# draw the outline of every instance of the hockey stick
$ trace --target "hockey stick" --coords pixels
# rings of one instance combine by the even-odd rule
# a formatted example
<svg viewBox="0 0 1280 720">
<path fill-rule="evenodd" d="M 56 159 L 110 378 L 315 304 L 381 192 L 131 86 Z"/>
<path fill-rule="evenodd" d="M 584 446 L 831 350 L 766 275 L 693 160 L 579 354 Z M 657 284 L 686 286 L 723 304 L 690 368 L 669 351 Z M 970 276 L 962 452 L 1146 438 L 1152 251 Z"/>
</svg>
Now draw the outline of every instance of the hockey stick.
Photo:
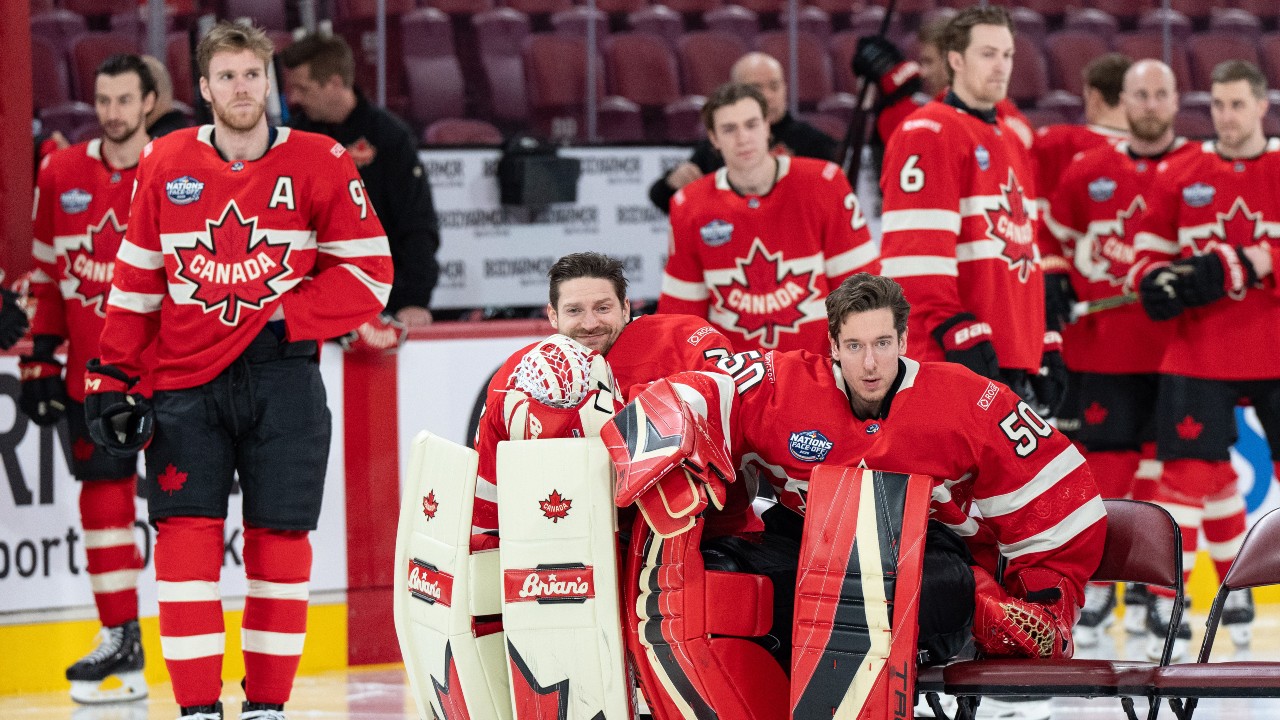
<svg viewBox="0 0 1280 720">
<path fill-rule="evenodd" d="M 870 113 L 865 109 L 870 90 L 873 84 L 870 80 L 864 79 L 849 125 L 838 154 L 842 161 L 846 176 L 852 189 L 856 193 L 861 161 L 861 155 L 865 139 L 867 117 Z M 877 34 L 880 38 L 885 36 L 896 8 L 897 0 L 889 0 Z"/>
<path fill-rule="evenodd" d="M 1139 301 L 1139 295 L 1131 292 L 1090 301 L 1081 301 L 1072 304 L 1070 318 L 1070 322 L 1074 323 L 1085 316 L 1130 305 Z"/>
</svg>

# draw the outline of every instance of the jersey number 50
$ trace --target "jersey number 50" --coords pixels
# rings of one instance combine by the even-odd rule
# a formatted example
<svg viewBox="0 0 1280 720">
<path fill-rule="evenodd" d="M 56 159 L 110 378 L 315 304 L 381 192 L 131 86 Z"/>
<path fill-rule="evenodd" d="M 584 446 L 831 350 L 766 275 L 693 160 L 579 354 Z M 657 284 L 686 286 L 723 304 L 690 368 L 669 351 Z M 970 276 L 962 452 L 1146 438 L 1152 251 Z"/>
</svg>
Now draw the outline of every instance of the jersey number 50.
<svg viewBox="0 0 1280 720">
<path fill-rule="evenodd" d="M 999 424 L 1007 438 L 1015 444 L 1015 451 L 1019 457 L 1025 458 L 1034 452 L 1038 446 L 1039 438 L 1047 438 L 1052 434 L 1053 430 L 1049 423 L 1041 418 L 1024 402 L 1019 402 L 1016 409 L 1007 415 Z"/>
<path fill-rule="evenodd" d="M 733 378 L 737 393 L 741 395 L 761 382 L 765 375 L 765 369 L 759 351 L 748 351 L 731 355 L 725 348 L 713 348 L 704 351 L 704 357 L 710 360 L 714 360 L 718 369 Z"/>
</svg>

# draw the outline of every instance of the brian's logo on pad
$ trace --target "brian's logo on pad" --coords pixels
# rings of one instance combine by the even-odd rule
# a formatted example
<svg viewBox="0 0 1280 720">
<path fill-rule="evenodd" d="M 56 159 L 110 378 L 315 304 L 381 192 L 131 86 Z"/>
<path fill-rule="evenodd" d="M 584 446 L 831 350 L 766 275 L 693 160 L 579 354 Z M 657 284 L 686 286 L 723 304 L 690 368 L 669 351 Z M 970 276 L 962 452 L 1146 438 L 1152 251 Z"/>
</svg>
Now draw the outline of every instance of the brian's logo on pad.
<svg viewBox="0 0 1280 720">
<path fill-rule="evenodd" d="M 803 462 L 815 463 L 824 461 L 827 455 L 833 446 L 833 442 L 816 429 L 791 433 L 789 440 L 789 450 L 793 457 Z"/>
<path fill-rule="evenodd" d="M 545 518 L 551 519 L 553 523 L 558 523 L 559 519 L 567 518 L 569 512 L 572 506 L 572 500 L 561 495 L 558 491 L 553 489 L 546 499 L 538 501 L 539 508 L 543 513 Z"/>
<path fill-rule="evenodd" d="M 453 586 L 453 576 L 440 570 L 433 565 L 415 558 L 411 560 L 408 573 L 407 584 L 409 593 L 414 597 L 430 604 L 439 604 L 446 607 L 450 606 Z"/>
<path fill-rule="evenodd" d="M 186 205 L 198 201 L 205 185 L 204 183 L 190 176 L 184 176 L 167 182 L 165 186 L 167 196 L 175 205 Z"/>
<path fill-rule="evenodd" d="M 540 565 L 533 569 L 509 569 L 504 571 L 504 602 L 523 602 L 534 601 L 540 604 L 581 603 L 595 596 L 593 568 L 580 564 Z"/>
</svg>

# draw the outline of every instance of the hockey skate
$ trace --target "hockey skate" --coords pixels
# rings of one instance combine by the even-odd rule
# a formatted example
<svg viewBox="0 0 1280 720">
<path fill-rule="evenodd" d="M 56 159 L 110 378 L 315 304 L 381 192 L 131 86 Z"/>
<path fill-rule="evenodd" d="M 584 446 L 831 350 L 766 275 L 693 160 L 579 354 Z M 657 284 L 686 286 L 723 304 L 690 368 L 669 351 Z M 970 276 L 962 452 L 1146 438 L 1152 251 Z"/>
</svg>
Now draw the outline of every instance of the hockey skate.
<svg viewBox="0 0 1280 720">
<path fill-rule="evenodd" d="M 1148 603 L 1148 598 L 1150 594 L 1145 585 L 1133 583 L 1126 583 L 1124 594 L 1125 609 L 1123 626 L 1126 632 L 1131 635 L 1142 635 L 1146 633 L 1146 610 Z"/>
<path fill-rule="evenodd" d="M 148 689 L 143 675 L 144 657 L 139 624 L 135 619 L 122 625 L 110 628 L 102 628 L 98 635 L 98 646 L 85 657 L 68 668 L 65 676 L 71 683 L 70 697 L 78 703 L 91 704 L 134 701 L 147 697 Z M 105 682 L 111 678 L 118 678 L 119 686 Z"/>
<path fill-rule="evenodd" d="M 245 701 L 242 706 L 242 710 L 240 716 L 240 720 L 287 720 L 283 710 L 283 705 L 277 704 L 253 703 Z"/>
<path fill-rule="evenodd" d="M 1255 616 L 1255 607 L 1251 588 L 1244 588 L 1229 592 L 1224 603 L 1221 615 L 1221 623 L 1226 627 L 1234 644 L 1238 648 L 1246 648 L 1250 645 L 1252 636 L 1252 626 Z"/>
<path fill-rule="evenodd" d="M 1088 648 L 1097 646 L 1101 637 L 1114 621 L 1113 614 L 1116 605 L 1115 584 L 1088 583 L 1085 587 L 1085 602 L 1076 625 L 1073 630 L 1074 641 L 1077 647 Z"/>
<path fill-rule="evenodd" d="M 223 720 L 223 709 L 222 704 L 220 701 L 210 705 L 186 707 L 180 708 L 180 715 L 178 720 Z"/>
<path fill-rule="evenodd" d="M 1151 594 L 1149 598 L 1146 617 L 1148 635 L 1146 654 L 1149 660 L 1157 663 L 1162 655 L 1167 630 L 1173 610 L 1177 598 Z M 1184 604 L 1184 611 L 1176 635 L 1171 655 L 1170 662 L 1177 662 L 1185 659 L 1191 639 L 1191 629 L 1187 618 Z"/>
</svg>

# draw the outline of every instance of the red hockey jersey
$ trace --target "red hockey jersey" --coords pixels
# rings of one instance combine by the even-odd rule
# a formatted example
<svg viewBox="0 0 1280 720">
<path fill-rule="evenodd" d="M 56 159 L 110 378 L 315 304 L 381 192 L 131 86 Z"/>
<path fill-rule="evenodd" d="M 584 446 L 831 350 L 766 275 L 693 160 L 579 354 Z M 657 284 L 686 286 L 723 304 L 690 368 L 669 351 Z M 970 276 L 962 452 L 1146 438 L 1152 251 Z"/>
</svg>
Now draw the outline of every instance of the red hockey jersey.
<svg viewBox="0 0 1280 720">
<path fill-rule="evenodd" d="M 345 147 L 324 136 L 279 127 L 267 153 L 254 161 L 225 161 L 211 143 L 212 125 L 165 135 L 145 147 L 139 170 L 129 229 L 119 252 L 102 343 L 102 360 L 136 376 L 143 373 L 138 360 L 143 349 L 155 342 L 155 387 L 159 390 L 189 388 L 209 381 L 235 360 L 282 305 L 288 341 L 319 340 L 340 336 L 373 316 L 385 305 L 392 282 L 392 267 L 386 237 Z"/>
<path fill-rule="evenodd" d="M 1105 510 L 1088 466 L 1078 449 L 1003 385 L 951 363 L 919 363 L 903 357 L 896 379 L 883 403 L 881 417 L 862 420 L 853 414 L 840 368 L 828 358 L 802 352 L 766 354 L 759 382 L 748 385 L 713 373 L 683 373 L 670 379 L 703 396 L 711 424 L 724 430 L 745 462 L 754 462 L 773 483 L 782 503 L 803 513 L 811 472 L 816 465 L 861 466 L 879 470 L 930 475 L 935 479 L 931 515 L 965 538 L 979 563 L 993 571 L 999 553 L 1008 559 L 1007 581 L 1029 567 L 1046 568 L 1068 579 L 1080 605 L 1084 583 L 1100 561 L 1105 531 Z"/>
<path fill-rule="evenodd" d="M 1213 141 L 1207 142 L 1180 160 L 1161 164 L 1136 244 L 1138 251 L 1133 276 L 1137 279 L 1149 271 L 1151 263 L 1202 254 L 1215 242 L 1238 248 L 1271 240 L 1273 261 L 1280 264 L 1280 189 L 1275 178 L 1280 177 L 1280 138 L 1270 138 L 1262 155 L 1248 159 L 1225 159 L 1216 153 Z M 1160 367 L 1162 373 L 1221 380 L 1280 379 L 1280 295 L 1274 273 L 1257 286 L 1231 294 L 1207 306 L 1188 309 L 1171 321 L 1174 330 Z"/>
<path fill-rule="evenodd" d="M 43 159 L 36 188 L 32 252 L 35 267 L 30 279 L 30 292 L 36 300 L 31 335 L 55 335 L 68 340 L 65 382 L 68 394 L 78 402 L 84 400 L 83 377 L 87 360 L 98 356 L 115 260 L 128 221 L 130 200 L 137 168 L 116 169 L 110 166 L 102 153 L 102 141 L 97 139 L 56 152 Z"/>
<path fill-rule="evenodd" d="M 752 351 L 736 355 L 726 337 L 701 318 L 684 315 L 671 314 L 643 316 L 629 322 L 605 357 L 620 392 L 628 401 L 649 383 L 678 372 L 690 370 L 712 370 L 732 374 L 742 372 L 749 363 L 759 359 L 761 353 Z M 473 550 L 484 546 L 485 540 L 478 536 L 498 530 L 496 475 L 496 449 L 499 442 L 509 439 L 503 416 L 504 396 L 517 365 L 535 343 L 516 352 L 500 367 L 488 386 L 486 402 L 476 434 L 475 445 L 479 458 L 476 495 L 473 513 Z M 742 492 L 730 493 L 732 504 L 717 516 L 711 534 L 720 534 L 747 529 L 758 529 L 756 520 L 749 510 L 750 499 Z"/>
<path fill-rule="evenodd" d="M 943 349 L 930 333 L 956 314 L 968 311 L 991 326 L 1000 367 L 1036 371 L 1040 366 L 1045 333 L 1043 278 L 1035 238 L 1035 190 L 1029 154 L 1002 118 L 991 124 L 949 104 L 933 101 L 911 115 L 886 147 L 881 184 L 883 199 L 881 263 L 883 274 L 899 281 L 911 306 L 907 355 L 920 360 L 944 360 Z"/>
<path fill-rule="evenodd" d="M 1129 152 L 1127 142 L 1094 148 L 1081 154 L 1063 174 L 1044 220 L 1049 232 L 1045 242 L 1053 253 L 1068 259 L 1073 287 L 1080 301 L 1092 301 L 1117 296 L 1131 289 L 1126 281 L 1135 259 L 1134 239 L 1148 206 L 1144 194 L 1149 194 L 1159 162 L 1172 162 L 1200 150 L 1198 145 L 1178 139 L 1166 154 L 1158 158 L 1134 158 Z M 1172 324 L 1151 322 L 1138 302 L 1087 315 L 1063 328 L 1064 358 L 1071 370 L 1094 373 L 1157 373 Z"/>
<path fill-rule="evenodd" d="M 1064 174 L 1078 154 L 1103 145 L 1114 145 L 1128 137 L 1126 132 L 1095 125 L 1078 125 L 1060 124 L 1039 128 L 1036 132 L 1032 152 L 1036 170 L 1036 182 L 1041 224 L 1054 198 L 1055 192 Z M 1054 247 L 1054 242 L 1042 223 L 1038 231 L 1037 239 L 1043 256 L 1048 256 Z"/>
<path fill-rule="evenodd" d="M 778 178 L 770 192 L 762 196 L 740 196 L 730 185 L 724 168 L 687 186 L 674 196 L 671 206 L 671 242 L 658 308 L 659 313 L 681 313 L 707 318 L 739 348 L 822 350 L 827 345 L 826 295 L 845 278 L 861 270 L 876 271 L 876 250 L 859 204 L 838 165 L 808 158 L 779 157 Z"/>
</svg>

